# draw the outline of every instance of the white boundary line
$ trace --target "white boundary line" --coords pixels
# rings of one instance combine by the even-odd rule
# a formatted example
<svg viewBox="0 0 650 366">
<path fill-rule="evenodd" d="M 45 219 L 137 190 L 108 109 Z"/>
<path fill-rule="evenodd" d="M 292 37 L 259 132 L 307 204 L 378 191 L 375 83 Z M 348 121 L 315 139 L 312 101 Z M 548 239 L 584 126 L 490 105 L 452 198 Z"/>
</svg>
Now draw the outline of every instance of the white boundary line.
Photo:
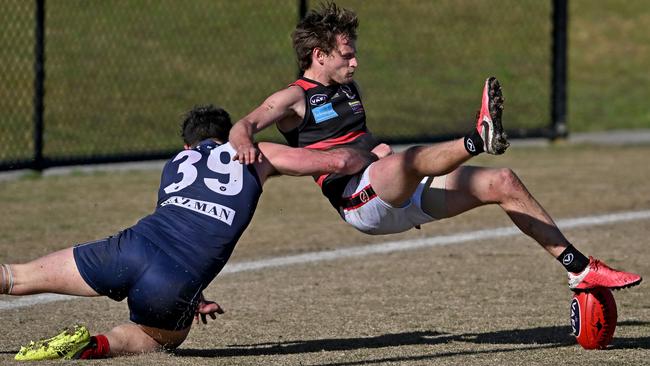
<svg viewBox="0 0 650 366">
<path fill-rule="evenodd" d="M 437 246 L 459 244 L 481 239 L 482 240 L 513 236 L 521 234 L 518 228 L 511 226 L 491 229 L 473 231 L 451 235 L 440 236 L 418 239 L 396 241 L 324 251 L 313 252 L 297 255 L 286 256 L 227 264 L 220 275 L 259 270 L 263 269 L 324 261 L 411 250 Z M 594 226 L 631 221 L 650 219 L 650 210 L 632 211 L 560 220 L 557 223 L 560 228 L 565 229 Z M 0 301 L 0 310 L 14 309 L 64 300 L 79 299 L 78 297 L 54 294 L 42 294 L 22 297 L 12 301 Z"/>
</svg>

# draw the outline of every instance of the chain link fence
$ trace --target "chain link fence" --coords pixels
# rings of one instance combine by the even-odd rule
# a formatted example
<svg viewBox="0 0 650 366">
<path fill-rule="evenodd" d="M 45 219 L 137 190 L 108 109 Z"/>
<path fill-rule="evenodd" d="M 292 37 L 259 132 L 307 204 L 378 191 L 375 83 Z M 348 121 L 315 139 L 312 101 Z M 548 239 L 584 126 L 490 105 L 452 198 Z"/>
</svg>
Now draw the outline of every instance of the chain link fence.
<svg viewBox="0 0 650 366">
<path fill-rule="evenodd" d="M 0 161 L 17 161 L 29 159 L 33 156 L 33 102 L 34 74 L 33 68 L 34 62 L 34 2 L 15 0 L 8 0 L 0 3 L 0 23 L 2 27 L 0 34 Z"/>
<path fill-rule="evenodd" d="M 181 146 L 179 124 L 182 114 L 194 105 L 212 103 L 228 109 L 235 122 L 263 101 L 266 96 L 294 81 L 298 71 L 289 36 L 299 17 L 299 0 L 250 0 L 230 1 L 124 0 L 120 1 L 50 0 L 45 3 L 45 84 L 43 144 L 44 166 L 101 161 L 134 160 L 164 156 Z M 550 124 L 551 26 L 551 1 L 507 0 L 496 2 L 477 0 L 440 0 L 435 2 L 403 0 L 340 0 L 338 4 L 355 10 L 360 18 L 357 80 L 361 86 L 370 129 L 384 140 L 405 142 L 428 140 L 461 134 L 471 127 L 485 77 L 496 75 L 504 87 L 508 128 L 515 131 L 545 128 Z M 0 86 L 0 167 L 7 170 L 22 167 L 34 157 L 33 126 L 35 2 L 21 0 L 3 0 L 0 5 L 3 29 L 0 33 L 1 59 Z M 280 135 L 273 128 L 261 134 L 260 139 L 281 141 Z"/>
<path fill-rule="evenodd" d="M 549 126 L 551 59 L 552 3 L 548 1 L 517 1 L 445 0 L 435 1 L 381 0 L 372 2 L 354 1 L 340 1 L 341 5 L 348 5 L 359 13 L 361 20 L 358 44 L 360 63 L 358 79 L 365 92 L 365 103 L 372 131 L 384 137 L 404 142 L 434 139 L 438 136 L 451 136 L 465 133 L 472 125 L 476 111 L 480 105 L 480 96 L 485 78 L 494 75 L 501 81 L 506 99 L 507 127 L 513 130 L 524 130 Z"/>
</svg>

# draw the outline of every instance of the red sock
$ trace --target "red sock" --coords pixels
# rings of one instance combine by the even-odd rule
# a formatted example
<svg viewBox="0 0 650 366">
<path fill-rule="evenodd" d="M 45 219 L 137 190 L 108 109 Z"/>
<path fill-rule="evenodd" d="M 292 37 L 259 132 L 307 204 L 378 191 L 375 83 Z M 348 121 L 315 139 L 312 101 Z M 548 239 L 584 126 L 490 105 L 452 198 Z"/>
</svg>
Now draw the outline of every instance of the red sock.
<svg viewBox="0 0 650 366">
<path fill-rule="evenodd" d="M 91 337 L 89 345 L 87 349 L 86 349 L 80 354 L 79 359 L 93 359 L 104 358 L 108 356 L 110 349 L 109 343 L 107 337 L 103 335 L 99 334 Z"/>
</svg>

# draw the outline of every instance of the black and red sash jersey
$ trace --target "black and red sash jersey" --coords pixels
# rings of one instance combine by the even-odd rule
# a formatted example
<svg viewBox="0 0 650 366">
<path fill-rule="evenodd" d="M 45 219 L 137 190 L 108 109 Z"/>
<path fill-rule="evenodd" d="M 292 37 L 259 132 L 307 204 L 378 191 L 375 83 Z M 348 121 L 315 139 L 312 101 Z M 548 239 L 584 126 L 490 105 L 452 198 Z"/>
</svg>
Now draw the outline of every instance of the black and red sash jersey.
<svg viewBox="0 0 650 366">
<path fill-rule="evenodd" d="M 379 144 L 367 129 L 364 108 L 357 88 L 355 83 L 343 84 L 337 84 L 326 86 L 316 81 L 302 77 L 290 85 L 300 86 L 304 90 L 305 96 L 305 112 L 303 120 L 299 126 L 288 132 L 281 131 L 290 146 L 324 150 L 344 146 L 357 148 L 369 151 Z M 321 186 L 323 194 L 328 198 L 334 207 L 338 210 L 342 193 L 347 183 L 351 177 L 334 174 L 329 174 L 316 178 L 317 183 Z"/>
</svg>

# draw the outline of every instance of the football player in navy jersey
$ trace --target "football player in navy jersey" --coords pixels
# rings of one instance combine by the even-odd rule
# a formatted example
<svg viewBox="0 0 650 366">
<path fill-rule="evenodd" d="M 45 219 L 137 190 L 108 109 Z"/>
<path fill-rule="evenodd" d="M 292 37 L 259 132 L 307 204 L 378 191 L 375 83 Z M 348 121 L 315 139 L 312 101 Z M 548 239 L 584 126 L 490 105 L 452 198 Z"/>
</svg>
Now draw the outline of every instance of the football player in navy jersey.
<svg viewBox="0 0 650 366">
<path fill-rule="evenodd" d="M 233 159 L 235 152 L 227 141 L 231 123 L 228 112 L 212 106 L 194 107 L 185 117 L 181 129 L 186 148 L 174 156 L 163 168 L 156 209 L 133 226 L 105 239 L 82 244 L 50 254 L 25 264 L 0 265 L 0 294 L 24 295 L 48 292 L 81 296 L 106 296 L 118 301 L 128 298 L 131 323 L 120 325 L 105 333 L 91 336 L 85 326 L 76 326 L 51 338 L 23 347 L 15 358 L 19 360 L 31 360 L 61 358 L 94 358 L 175 348 L 183 342 L 189 331 L 193 319 L 212 317 L 223 312 L 219 305 L 203 298 L 202 292 L 226 264 L 238 240 L 252 219 L 265 180 L 273 174 L 308 175 L 328 173 L 351 174 L 358 172 L 377 158 L 373 153 L 355 152 L 351 149 L 323 152 L 261 142 L 258 147 L 266 159 L 250 165 L 243 165 Z"/>
<path fill-rule="evenodd" d="M 636 274 L 613 270 L 596 259 L 586 257 L 570 243 L 541 205 L 537 202 L 514 172 L 506 168 L 489 168 L 461 165 L 482 152 L 495 155 L 503 154 L 509 145 L 501 123 L 503 100 L 500 84 L 493 76 L 484 82 L 481 105 L 475 127 L 464 138 L 428 146 L 414 146 L 376 161 L 363 171 L 355 175 L 327 174 L 315 177 L 323 193 L 344 220 L 362 232 L 370 234 L 386 234 L 402 232 L 425 223 L 455 216 L 482 205 L 498 204 L 521 230 L 536 241 L 566 268 L 569 279 L 569 287 L 574 290 L 583 290 L 596 287 L 623 288 L 639 284 L 642 278 Z M 358 19 L 353 11 L 341 8 L 329 1 L 319 9 L 310 11 L 292 33 L 293 44 L 303 75 L 293 83 L 269 96 L 263 103 L 235 124 L 230 133 L 230 141 L 236 152 L 235 158 L 247 165 L 263 159 L 253 141 L 254 134 L 274 123 L 291 146 L 333 151 L 338 148 L 351 146 L 370 151 L 379 144 L 367 128 L 363 104 L 356 84 L 353 79 L 357 69 L 356 46 Z"/>
</svg>

